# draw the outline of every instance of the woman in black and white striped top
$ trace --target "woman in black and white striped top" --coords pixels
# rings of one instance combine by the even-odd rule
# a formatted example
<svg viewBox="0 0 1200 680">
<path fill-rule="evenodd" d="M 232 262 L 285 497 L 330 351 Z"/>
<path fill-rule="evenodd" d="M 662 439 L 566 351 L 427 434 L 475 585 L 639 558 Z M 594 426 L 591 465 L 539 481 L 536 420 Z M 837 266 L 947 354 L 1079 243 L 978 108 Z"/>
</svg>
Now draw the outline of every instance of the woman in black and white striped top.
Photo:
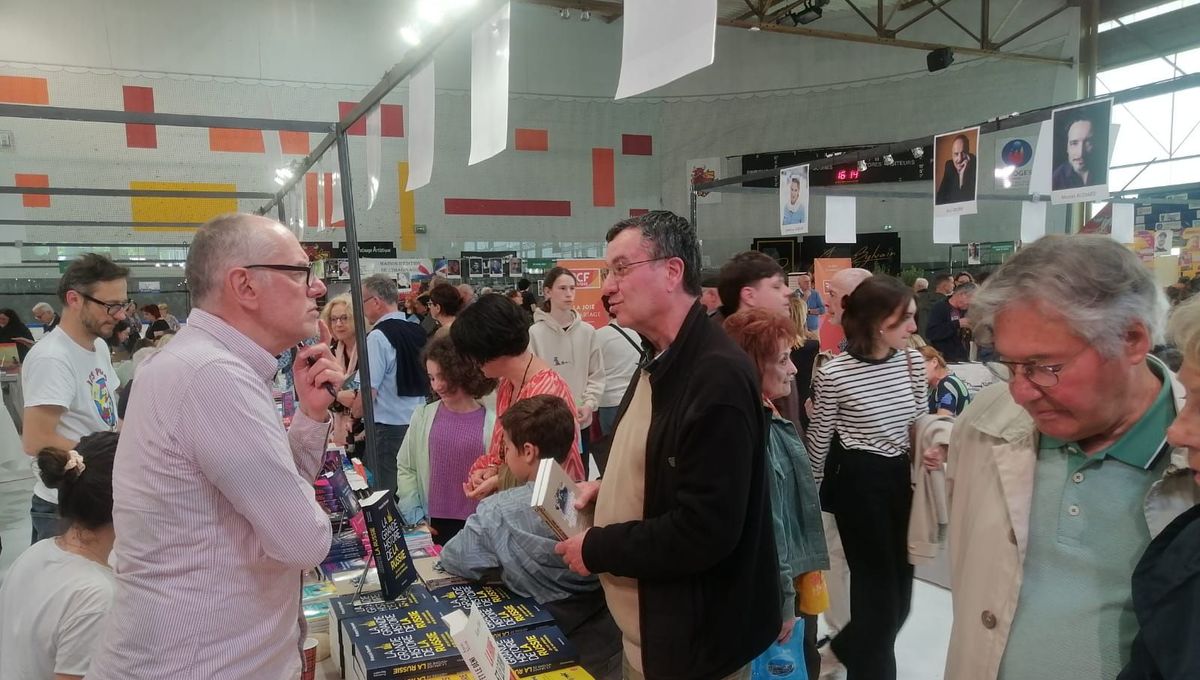
<svg viewBox="0 0 1200 680">
<path fill-rule="evenodd" d="M 908 337 L 917 331 L 914 319 L 916 308 L 912 290 L 891 276 L 876 275 L 862 282 L 843 302 L 842 324 L 847 338 L 847 351 L 823 365 L 815 376 L 813 397 L 815 409 L 806 437 L 816 479 L 822 481 L 822 508 L 834 514 L 851 574 L 850 621 L 831 642 L 832 651 L 847 667 L 847 680 L 895 680 L 894 641 L 908 614 L 911 601 L 913 571 L 907 560 L 907 526 L 911 505 L 909 425 L 927 410 L 924 360 L 918 352 L 907 349 Z"/>
</svg>

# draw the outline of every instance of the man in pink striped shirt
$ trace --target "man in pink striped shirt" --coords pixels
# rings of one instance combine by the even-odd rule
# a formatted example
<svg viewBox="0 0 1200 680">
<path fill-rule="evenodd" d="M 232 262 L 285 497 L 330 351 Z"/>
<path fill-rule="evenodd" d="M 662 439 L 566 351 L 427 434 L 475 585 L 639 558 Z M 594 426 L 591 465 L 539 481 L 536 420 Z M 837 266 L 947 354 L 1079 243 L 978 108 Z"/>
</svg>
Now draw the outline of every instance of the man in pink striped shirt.
<svg viewBox="0 0 1200 680">
<path fill-rule="evenodd" d="M 89 669 L 88 680 L 219 679 L 289 680 L 299 669 L 303 630 L 299 613 L 300 571 L 319 563 L 328 553 L 331 536 L 330 522 L 315 501 L 311 485 L 320 468 L 329 426 L 327 384 L 340 385 L 344 379 L 327 347 L 328 329 L 320 324 L 321 344 L 299 349 L 294 370 L 300 409 L 286 432 L 275 410 L 272 395 L 277 356 L 318 331 L 317 299 L 326 292 L 297 240 L 283 225 L 262 217 L 234 214 L 215 218 L 199 229 L 190 248 L 186 271 L 194 305 L 186 325 L 173 342 L 141 366 L 132 392 L 114 470 L 114 521 L 117 537 L 112 559 L 118 586 L 101 649 Z"/>
</svg>

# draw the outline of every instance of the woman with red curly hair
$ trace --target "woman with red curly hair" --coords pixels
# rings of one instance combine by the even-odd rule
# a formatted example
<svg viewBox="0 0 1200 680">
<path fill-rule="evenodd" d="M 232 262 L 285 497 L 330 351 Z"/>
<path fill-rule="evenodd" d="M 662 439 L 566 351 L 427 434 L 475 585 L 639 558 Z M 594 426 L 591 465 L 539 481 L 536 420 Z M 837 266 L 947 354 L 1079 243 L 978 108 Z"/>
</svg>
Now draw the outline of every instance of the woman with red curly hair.
<svg viewBox="0 0 1200 680">
<path fill-rule="evenodd" d="M 762 389 L 763 406 L 768 420 L 767 452 L 774 531 L 779 561 L 782 618 L 784 622 L 778 641 L 785 642 L 791 637 L 796 616 L 803 617 L 805 660 L 810 679 L 819 677 L 820 659 L 816 644 L 817 616 L 824 607 L 807 601 L 798 595 L 803 580 L 819 578 L 814 572 L 829 569 L 829 562 L 822 522 L 819 497 L 808 454 L 794 424 L 779 413 L 771 402 L 790 393 L 797 370 L 791 359 L 791 352 L 797 338 L 797 328 L 787 316 L 762 308 L 745 308 L 726 319 L 724 327 L 731 337 L 751 358 L 758 370 Z"/>
</svg>

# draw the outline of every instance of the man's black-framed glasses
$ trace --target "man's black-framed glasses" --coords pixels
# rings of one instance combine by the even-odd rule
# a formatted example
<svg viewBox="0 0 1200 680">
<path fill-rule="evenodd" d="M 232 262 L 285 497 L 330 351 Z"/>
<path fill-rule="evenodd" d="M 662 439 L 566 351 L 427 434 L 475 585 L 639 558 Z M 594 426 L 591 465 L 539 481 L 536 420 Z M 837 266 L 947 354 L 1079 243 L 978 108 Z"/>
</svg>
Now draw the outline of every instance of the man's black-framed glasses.
<svg viewBox="0 0 1200 680">
<path fill-rule="evenodd" d="M 103 301 L 89 295 L 79 290 L 74 291 L 81 296 L 85 300 L 104 307 L 108 315 L 115 318 L 118 313 L 125 311 L 125 307 L 132 301 L 127 300 L 113 303 Z"/>
<path fill-rule="evenodd" d="M 1061 363 L 1055 364 L 1040 364 L 1032 362 L 1016 362 L 996 360 L 984 362 L 985 366 L 999 379 L 1004 382 L 1011 382 L 1015 376 L 1019 373 L 1033 385 L 1044 388 L 1051 388 L 1058 384 L 1062 370 L 1079 356 L 1079 355 Z"/>
<path fill-rule="evenodd" d="M 611 273 L 617 280 L 623 279 L 627 275 L 629 270 L 638 265 L 670 259 L 673 256 L 663 256 L 639 261 L 629 262 L 619 262 L 614 264 L 611 268 L 605 267 L 600 269 L 601 279 L 607 279 Z"/>
<path fill-rule="evenodd" d="M 245 269 L 266 269 L 275 271 L 292 272 L 303 272 L 306 274 L 305 281 L 306 288 L 311 287 L 313 276 L 313 265 L 262 264 L 253 264 L 249 265 L 245 265 Z"/>
</svg>

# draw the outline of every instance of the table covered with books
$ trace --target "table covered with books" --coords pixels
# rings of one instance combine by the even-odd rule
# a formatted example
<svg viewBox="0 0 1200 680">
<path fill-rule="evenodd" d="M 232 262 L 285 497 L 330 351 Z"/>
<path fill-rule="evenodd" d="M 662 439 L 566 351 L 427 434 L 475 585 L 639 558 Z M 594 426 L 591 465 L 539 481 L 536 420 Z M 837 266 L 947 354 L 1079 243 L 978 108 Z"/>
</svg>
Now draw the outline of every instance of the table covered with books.
<svg viewBox="0 0 1200 680">
<path fill-rule="evenodd" d="M 318 640 L 314 678 L 326 680 L 369 680 L 377 678 L 467 678 L 487 676 L 498 671 L 487 663 L 502 660 L 518 678 L 568 679 L 592 678 L 577 665 L 578 655 L 569 639 L 556 625 L 552 614 L 535 600 L 512 593 L 495 578 L 477 584 L 439 570 L 439 550 L 426 526 L 405 527 L 391 499 L 382 491 L 367 495 L 364 472 L 337 449 L 329 450 L 324 471 L 314 487 L 318 501 L 329 514 L 334 529 L 330 553 L 323 565 L 307 573 L 300 602 L 310 638 Z"/>
</svg>

